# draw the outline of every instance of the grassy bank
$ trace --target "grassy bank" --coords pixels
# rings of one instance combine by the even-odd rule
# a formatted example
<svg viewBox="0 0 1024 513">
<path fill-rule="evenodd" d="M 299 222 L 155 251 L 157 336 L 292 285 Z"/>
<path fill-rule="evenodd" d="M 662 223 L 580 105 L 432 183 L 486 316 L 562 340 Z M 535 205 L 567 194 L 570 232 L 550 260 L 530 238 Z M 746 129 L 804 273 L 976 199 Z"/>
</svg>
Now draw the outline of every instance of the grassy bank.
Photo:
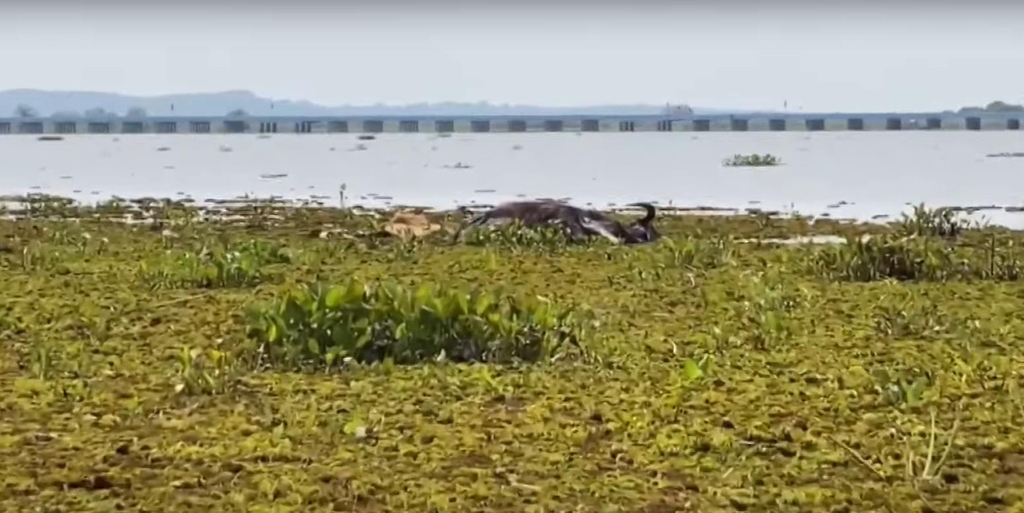
<svg viewBox="0 0 1024 513">
<path fill-rule="evenodd" d="M 113 223 L 127 215 L 117 205 L 85 210 L 47 202 L 0 226 L 0 511 L 218 510 L 225 511 L 1005 511 L 1021 507 L 1024 487 L 1024 336 L 1021 234 L 962 226 L 953 218 L 922 210 L 905 223 L 883 226 L 756 217 L 667 217 L 658 225 L 667 240 L 645 247 L 567 246 L 555 235 L 504 231 L 452 246 L 443 229 L 419 241 L 383 237 L 382 219 L 334 210 L 237 207 L 221 222 L 204 222 L 198 209 L 154 203 L 128 214 L 151 224 Z M 767 244 L 757 240 L 817 234 L 848 236 L 849 244 L 829 246 Z M 450 228 L 455 221 L 438 215 L 433 221 Z"/>
</svg>

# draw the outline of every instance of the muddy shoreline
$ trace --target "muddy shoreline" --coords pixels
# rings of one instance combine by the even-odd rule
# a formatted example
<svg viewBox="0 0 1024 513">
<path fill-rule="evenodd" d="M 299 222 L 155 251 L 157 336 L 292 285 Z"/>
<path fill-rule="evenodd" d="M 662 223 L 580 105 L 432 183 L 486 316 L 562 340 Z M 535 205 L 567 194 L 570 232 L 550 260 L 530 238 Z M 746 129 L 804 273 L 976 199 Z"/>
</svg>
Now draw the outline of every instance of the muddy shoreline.
<svg viewBox="0 0 1024 513">
<path fill-rule="evenodd" d="M 37 217 L 47 211 L 54 213 L 62 209 L 99 214 L 110 220 L 114 220 L 114 214 L 123 214 L 125 223 L 152 223 L 152 212 L 157 209 L 188 210 L 204 221 L 228 221 L 241 219 L 250 214 L 253 208 L 280 209 L 305 209 L 338 211 L 342 210 L 357 215 L 381 216 L 401 212 L 414 212 L 438 215 L 456 214 L 461 210 L 479 212 L 494 207 L 499 202 L 487 203 L 472 201 L 453 208 L 439 208 L 420 205 L 397 204 L 382 206 L 367 206 L 357 203 L 339 206 L 337 201 L 332 203 L 324 196 L 303 200 L 290 199 L 279 196 L 261 197 L 207 198 L 201 201 L 192 198 L 146 197 L 132 198 L 114 197 L 93 202 L 81 202 L 69 197 L 39 193 L 23 195 L 0 195 L 0 219 L 16 219 L 28 217 Z M 677 216 L 718 217 L 749 216 L 785 219 L 826 219 L 843 223 L 887 224 L 899 220 L 899 215 L 875 214 L 866 219 L 833 216 L 828 212 L 816 215 L 792 210 L 763 209 L 756 206 L 761 202 L 750 200 L 745 207 L 725 207 L 702 205 L 681 206 L 652 204 L 657 205 L 659 217 Z M 1024 206 L 972 205 L 968 206 L 938 206 L 969 217 L 994 211 L 1013 213 L 1024 212 Z M 636 208 L 624 207 L 611 203 L 597 210 L 607 213 L 626 214 L 635 212 Z M 852 203 L 842 201 L 829 205 L 827 209 L 837 209 Z M 535 198 L 550 199 L 572 202 L 570 198 Z M 996 227 L 1000 223 L 989 222 Z M 914 205 L 907 203 L 908 208 Z"/>
</svg>

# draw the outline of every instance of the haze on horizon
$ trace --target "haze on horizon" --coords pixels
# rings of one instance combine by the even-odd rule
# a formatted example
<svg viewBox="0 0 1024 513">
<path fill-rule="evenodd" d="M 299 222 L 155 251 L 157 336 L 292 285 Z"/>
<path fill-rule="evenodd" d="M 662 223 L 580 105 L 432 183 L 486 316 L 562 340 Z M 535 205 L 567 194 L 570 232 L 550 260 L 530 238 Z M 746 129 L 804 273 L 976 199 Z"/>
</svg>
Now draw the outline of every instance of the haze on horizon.
<svg viewBox="0 0 1024 513">
<path fill-rule="evenodd" d="M 309 0 L 286 2 L 181 2 L 150 6 L 109 0 L 85 3 L 21 0 L 4 6 L 6 44 L 0 47 L 0 90 L 22 88 L 99 91 L 143 95 L 247 89 L 277 99 L 307 100 L 326 105 L 459 101 L 561 106 L 683 103 L 703 107 L 781 110 L 785 101 L 790 111 L 935 111 L 994 101 L 1024 103 L 1024 32 L 1019 29 L 1024 3 L 981 1 L 958 6 L 908 1 L 893 4 L 849 2 L 842 7 L 792 1 L 763 5 L 750 2 L 669 2 L 648 0 L 615 3 L 547 2 L 458 3 L 451 0 L 419 4 L 393 1 L 328 3 Z"/>
</svg>

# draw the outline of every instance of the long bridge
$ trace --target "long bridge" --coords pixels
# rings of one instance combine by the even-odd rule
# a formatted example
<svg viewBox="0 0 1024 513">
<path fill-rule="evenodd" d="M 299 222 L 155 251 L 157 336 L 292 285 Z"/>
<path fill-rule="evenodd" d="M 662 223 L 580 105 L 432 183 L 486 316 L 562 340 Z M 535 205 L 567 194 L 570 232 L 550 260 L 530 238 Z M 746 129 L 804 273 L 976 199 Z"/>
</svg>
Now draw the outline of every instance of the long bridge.
<svg viewBox="0 0 1024 513">
<path fill-rule="evenodd" d="M 790 114 L 768 113 L 697 115 L 534 115 L 512 116 L 326 116 L 312 117 L 290 116 L 150 116 L 142 118 L 125 117 L 96 119 L 78 118 L 0 118 L 0 135 L 33 134 L 146 134 L 345 133 L 462 133 L 591 132 L 653 132 L 846 131 L 957 130 L 1020 130 L 1024 112 L 994 112 L 960 113 L 944 112 L 940 113 L 850 113 Z"/>
</svg>

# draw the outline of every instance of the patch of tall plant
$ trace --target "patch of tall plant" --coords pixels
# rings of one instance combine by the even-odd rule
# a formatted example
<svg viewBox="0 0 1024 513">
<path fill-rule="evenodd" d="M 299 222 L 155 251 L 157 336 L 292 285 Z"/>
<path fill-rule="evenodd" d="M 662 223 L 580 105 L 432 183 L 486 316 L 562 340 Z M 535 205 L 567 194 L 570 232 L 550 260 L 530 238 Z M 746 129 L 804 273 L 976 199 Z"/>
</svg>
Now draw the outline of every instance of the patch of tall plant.
<svg viewBox="0 0 1024 513">
<path fill-rule="evenodd" d="M 587 311 L 573 308 L 560 308 L 547 299 L 539 297 L 526 298 L 480 290 L 468 291 L 424 285 L 411 289 L 391 282 L 371 284 L 352 278 L 345 283 L 331 286 L 321 283 L 304 285 L 296 292 L 276 302 L 251 307 L 248 312 L 250 348 L 261 362 L 289 367 L 329 369 L 347 359 L 362 363 L 390 360 L 401 365 L 443 359 L 459 362 L 483 362 L 548 361 L 583 351 L 582 343 L 587 333 L 589 315 Z"/>
<path fill-rule="evenodd" d="M 848 235 L 846 243 L 825 247 L 812 253 L 809 263 L 815 273 L 831 279 L 859 282 L 879 281 L 889 279 L 901 281 L 924 280 L 943 280 L 962 275 L 967 263 L 957 257 L 953 248 L 942 241 L 927 237 L 901 237 L 894 234 L 885 234 L 865 239 Z"/>
<path fill-rule="evenodd" d="M 666 253 L 666 261 L 676 267 L 692 271 L 700 271 L 713 269 L 734 263 L 736 256 L 736 251 L 729 239 L 720 237 L 710 239 L 689 236 L 678 240 L 666 238 L 661 245 Z"/>
<path fill-rule="evenodd" d="M 926 338 L 944 333 L 950 328 L 945 321 L 948 316 L 939 310 L 938 305 L 923 296 L 894 283 L 890 283 L 883 294 L 873 308 L 873 321 L 876 332 L 881 335 L 896 338 L 913 337 Z"/>
<path fill-rule="evenodd" d="M 1024 277 L 1024 255 L 1013 239 L 999 241 L 994 234 L 985 244 L 969 245 L 962 243 L 956 246 L 938 237 L 902 237 L 895 234 L 884 234 L 867 239 L 848 237 L 846 243 L 815 250 L 808 261 L 813 273 L 830 279 L 859 282 L 880 281 L 884 280 L 911 281 L 984 280 L 1015 281 Z"/>
<path fill-rule="evenodd" d="M 282 246 L 255 240 L 250 240 L 234 246 L 226 244 L 219 247 L 204 246 L 197 252 L 185 252 L 174 257 L 171 261 L 154 268 L 142 263 L 139 270 L 140 279 L 152 289 L 197 287 L 202 288 L 229 288 L 253 286 L 263 282 L 266 276 L 265 267 L 273 264 L 288 263 L 292 261 L 292 255 Z"/>
<path fill-rule="evenodd" d="M 741 341 L 757 349 L 768 350 L 782 346 L 797 333 L 797 321 L 794 315 L 797 311 L 807 304 L 811 296 L 811 292 L 802 288 L 795 288 L 773 272 L 763 272 L 745 275 L 738 287 L 725 293 L 733 315 L 735 326 L 717 327 L 711 331 L 719 344 L 731 341 Z"/>
<path fill-rule="evenodd" d="M 914 207 L 911 215 L 903 213 L 900 221 L 896 222 L 899 233 L 906 236 L 913 236 L 954 238 L 961 235 L 963 231 L 976 227 L 970 220 L 962 216 L 960 212 L 947 207 L 928 209 L 923 203 Z"/>
<path fill-rule="evenodd" d="M 980 247 L 973 248 L 975 257 L 971 259 L 975 264 L 973 268 L 973 274 L 975 278 L 1003 281 L 1016 281 L 1024 278 L 1024 258 L 1018 243 L 1012 237 L 1001 240 L 993 233 Z"/>
<path fill-rule="evenodd" d="M 212 349 L 205 352 L 199 349 L 184 347 L 180 350 L 177 359 L 177 382 L 174 387 L 175 393 L 183 393 L 187 395 L 213 395 L 227 391 L 231 383 L 233 370 L 231 357 L 228 353 Z"/>
</svg>

